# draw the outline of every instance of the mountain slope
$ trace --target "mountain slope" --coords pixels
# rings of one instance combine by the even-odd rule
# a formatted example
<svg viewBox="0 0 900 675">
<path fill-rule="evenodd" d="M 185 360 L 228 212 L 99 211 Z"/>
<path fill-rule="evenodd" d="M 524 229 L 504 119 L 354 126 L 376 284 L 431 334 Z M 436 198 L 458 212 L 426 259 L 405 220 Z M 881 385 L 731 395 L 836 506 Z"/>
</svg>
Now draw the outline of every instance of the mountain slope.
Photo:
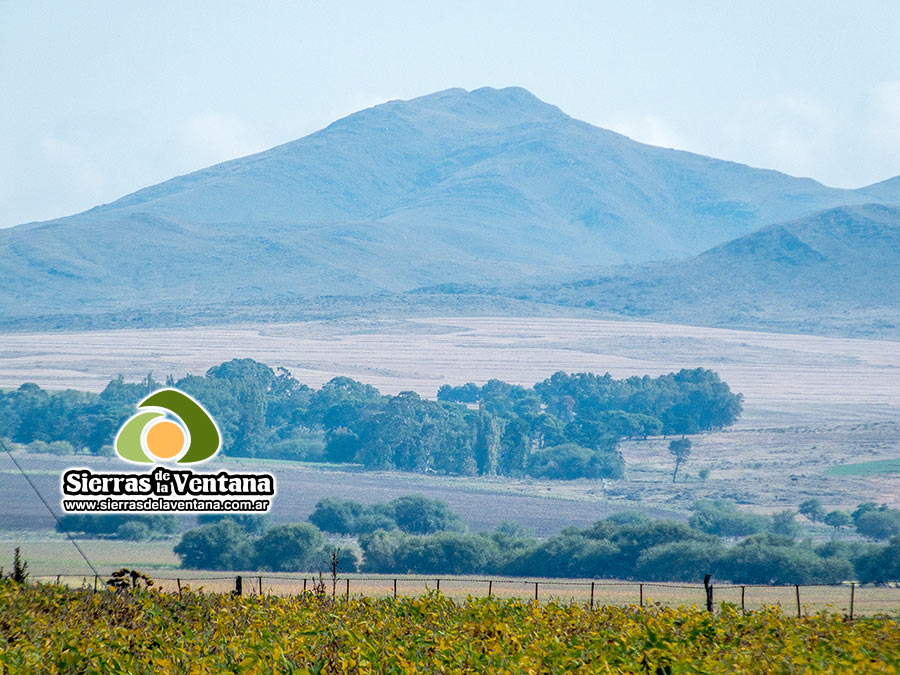
<svg viewBox="0 0 900 675">
<path fill-rule="evenodd" d="M 613 272 L 607 275 L 564 284 L 544 286 L 527 294 L 534 300 L 569 306 L 578 306 L 630 316 L 705 325 L 744 326 L 806 332 L 830 332 L 859 335 L 900 334 L 900 282 L 896 273 L 900 263 L 900 206 L 870 205 L 834 208 L 796 221 L 770 226 L 682 261 L 655 264 Z"/>
<path fill-rule="evenodd" d="M 881 200 L 863 192 L 828 188 L 816 182 L 688 153 L 648 146 L 574 119 L 520 88 L 472 90 L 453 89 L 407 101 L 394 101 L 353 114 L 316 133 L 262 153 L 220 164 L 140 191 L 74 216 L 0 231 L 0 309 L 7 320 L 100 313 L 139 315 L 149 309 L 194 313 L 198 308 L 303 304 L 322 296 L 370 296 L 443 283 L 515 284 L 532 279 L 569 279 L 603 266 L 692 255 L 773 222 L 800 217 L 831 206 Z"/>
</svg>

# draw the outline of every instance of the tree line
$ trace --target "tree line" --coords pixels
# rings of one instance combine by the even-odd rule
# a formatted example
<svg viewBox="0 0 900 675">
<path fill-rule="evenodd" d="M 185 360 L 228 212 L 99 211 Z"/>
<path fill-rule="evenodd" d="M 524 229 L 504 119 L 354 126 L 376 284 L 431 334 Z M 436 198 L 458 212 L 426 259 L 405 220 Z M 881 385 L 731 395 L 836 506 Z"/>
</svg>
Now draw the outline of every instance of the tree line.
<svg viewBox="0 0 900 675">
<path fill-rule="evenodd" d="M 529 388 L 492 379 L 483 385 L 442 386 L 435 401 L 411 392 L 383 396 L 375 387 L 346 377 L 336 377 L 317 390 L 299 382 L 283 367 L 276 370 L 251 359 L 235 359 L 210 368 L 203 376 L 189 375 L 180 379 L 167 378 L 165 383 L 192 395 L 212 413 L 223 434 L 224 455 L 361 464 L 368 468 L 466 475 L 500 475 L 557 478 L 618 478 L 623 474 L 624 462 L 617 446 L 622 439 L 663 434 L 690 434 L 732 425 L 741 413 L 742 401 L 715 372 L 699 368 L 661 376 L 615 379 L 608 375 L 557 373 Z M 133 413 L 133 405 L 162 385 L 149 375 L 138 383 L 128 383 L 119 375 L 98 395 L 70 390 L 53 393 L 30 383 L 0 394 L 0 435 L 38 451 L 106 453 L 119 426 Z"/>
<path fill-rule="evenodd" d="M 559 578 L 603 578 L 697 582 L 707 573 L 738 583 L 765 584 L 835 583 L 852 579 L 868 582 L 900 580 L 900 534 L 883 544 L 837 541 L 815 544 L 804 538 L 791 510 L 768 517 L 741 513 L 730 503 L 704 500 L 695 504 L 689 521 L 653 520 L 639 513 L 623 512 L 598 521 L 587 529 L 567 528 L 554 538 L 538 539 L 521 526 L 505 522 L 492 532 L 470 533 L 444 503 L 419 496 L 406 496 L 389 503 L 365 505 L 353 501 L 331 498 L 320 501 L 307 522 L 269 527 L 258 517 L 219 517 L 185 533 L 175 549 L 184 567 L 200 569 L 312 572 L 328 569 L 331 552 L 337 550 L 341 571 L 398 574 L 486 574 Z M 324 533 L 341 537 L 338 545 L 329 544 Z"/>
</svg>

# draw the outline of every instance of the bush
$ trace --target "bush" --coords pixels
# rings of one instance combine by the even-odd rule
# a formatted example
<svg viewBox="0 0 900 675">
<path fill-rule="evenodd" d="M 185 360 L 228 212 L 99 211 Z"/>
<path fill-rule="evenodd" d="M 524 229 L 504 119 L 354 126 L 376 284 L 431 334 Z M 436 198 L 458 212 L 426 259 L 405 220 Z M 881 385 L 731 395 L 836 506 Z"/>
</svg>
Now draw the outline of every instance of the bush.
<svg viewBox="0 0 900 675">
<path fill-rule="evenodd" d="M 624 473 L 624 461 L 619 453 L 614 451 L 593 450 L 574 443 L 566 443 L 534 452 L 529 458 L 527 472 L 530 476 L 555 479 L 594 478 L 620 478 Z"/>
<path fill-rule="evenodd" d="M 266 531 L 253 545 L 253 560 L 257 569 L 281 572 L 290 572 L 320 569 L 325 562 L 324 547 L 325 540 L 320 531 L 312 525 L 305 523 L 299 523 L 275 526 Z"/>
<path fill-rule="evenodd" d="M 180 541 L 174 548 L 174 552 L 182 558 L 182 567 L 190 569 L 233 570 L 246 569 L 251 566 L 251 551 L 245 531 L 229 518 L 218 522 L 202 525 L 185 533 Z"/>
<path fill-rule="evenodd" d="M 456 514 L 451 511 L 446 503 L 440 500 L 430 499 L 420 495 L 407 495 L 394 500 L 388 504 L 389 510 L 398 528 L 405 532 L 413 534 L 429 534 L 442 531 L 460 531 L 465 529 L 464 523 Z"/>
<path fill-rule="evenodd" d="M 120 525 L 117 529 L 117 538 L 132 541 L 142 541 L 150 538 L 150 530 L 145 522 L 134 520 L 130 520 Z"/>
<path fill-rule="evenodd" d="M 795 520 L 796 512 L 788 510 L 784 510 L 771 515 L 770 531 L 775 534 L 787 536 L 793 538 L 799 534 L 801 527 Z"/>
<path fill-rule="evenodd" d="M 377 530 L 372 533 L 360 536 L 359 543 L 364 555 L 362 567 L 363 571 L 377 573 L 388 573 L 398 569 L 397 553 L 408 535 L 396 531 L 390 532 L 383 530 Z"/>
<path fill-rule="evenodd" d="M 368 509 L 363 505 L 353 501 L 328 496 L 317 503 L 313 512 L 309 517 L 309 521 L 321 530 L 327 532 L 346 535 L 356 533 L 356 520 Z"/>
<path fill-rule="evenodd" d="M 174 534 L 180 530 L 180 522 L 177 516 L 169 514 L 162 514 L 145 516 L 128 514 L 106 514 L 102 515 L 84 514 L 67 514 L 60 517 L 56 530 L 63 532 L 78 532 L 96 535 L 118 536 L 119 527 L 129 521 L 144 523 L 150 534 Z"/>
<path fill-rule="evenodd" d="M 635 577 L 642 579 L 661 581 L 672 581 L 695 582 L 702 580 L 705 574 L 711 572 L 717 564 L 722 554 L 722 546 L 716 542 L 709 542 L 692 541 L 688 542 L 671 542 L 644 550 L 639 556 L 635 570 Z"/>
<path fill-rule="evenodd" d="M 198 515 L 198 523 L 202 524 L 215 523 L 220 522 L 227 519 L 233 522 L 249 534 L 259 534 L 265 531 L 270 525 L 270 519 L 268 515 L 243 514 L 237 513 L 229 514 L 206 514 Z"/>
<path fill-rule="evenodd" d="M 567 533 L 541 543 L 533 542 L 531 546 L 521 551 L 507 562 L 504 569 L 505 573 L 519 576 L 564 577 L 617 577 L 618 563 L 621 553 L 616 545 L 608 541 L 600 541 L 588 538 L 576 533 Z"/>
<path fill-rule="evenodd" d="M 733 503 L 722 500 L 697 500 L 691 507 L 693 513 L 689 520 L 689 525 L 704 532 L 724 537 L 742 537 L 760 532 L 766 527 L 766 518 L 760 515 L 742 512 L 737 509 Z"/>
<path fill-rule="evenodd" d="M 414 536 L 403 539 L 395 554 L 396 568 L 408 573 L 427 574 L 451 574 L 460 575 L 481 572 L 487 567 L 494 553 L 493 542 L 481 536 L 457 532 L 442 532 L 431 536 Z"/>
<path fill-rule="evenodd" d="M 39 440 L 35 440 L 25 446 L 28 453 L 64 455 L 72 455 L 76 453 L 76 449 L 70 442 L 63 440 L 53 441 L 49 443 Z"/>
<path fill-rule="evenodd" d="M 867 545 L 854 559 L 854 565 L 859 581 L 873 583 L 900 580 L 900 536 L 894 536 L 887 545 Z"/>
<path fill-rule="evenodd" d="M 846 511 L 835 510 L 828 513 L 823 520 L 825 524 L 838 529 L 848 526 L 853 523 L 852 517 Z"/>
<path fill-rule="evenodd" d="M 798 508 L 798 512 L 813 522 L 821 522 L 825 520 L 826 513 L 819 499 L 814 498 L 803 501 Z"/>
<path fill-rule="evenodd" d="M 360 446 L 359 438 L 356 433 L 344 427 L 339 427 L 328 432 L 326 438 L 326 445 L 324 451 L 324 455 L 328 462 L 343 463 L 348 463 L 354 461 Z"/>
<path fill-rule="evenodd" d="M 771 535 L 759 535 L 727 550 L 720 559 L 716 571 L 716 575 L 736 583 L 767 584 L 809 584 L 813 583 L 832 584 L 852 578 L 854 574 L 853 567 L 848 560 L 841 558 L 821 558 L 812 549 L 795 544 L 784 538 Z"/>
<path fill-rule="evenodd" d="M 900 533 L 900 510 L 892 509 L 883 506 L 876 509 L 866 511 L 858 516 L 855 521 L 856 529 L 859 534 L 876 540 L 886 540 Z"/>
</svg>

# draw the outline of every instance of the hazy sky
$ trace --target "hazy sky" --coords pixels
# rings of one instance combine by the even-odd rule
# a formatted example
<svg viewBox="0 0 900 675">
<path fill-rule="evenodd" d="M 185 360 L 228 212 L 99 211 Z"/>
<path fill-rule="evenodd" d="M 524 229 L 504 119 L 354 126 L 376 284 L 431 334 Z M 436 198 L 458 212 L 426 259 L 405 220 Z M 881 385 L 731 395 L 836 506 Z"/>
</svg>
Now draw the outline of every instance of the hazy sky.
<svg viewBox="0 0 900 675">
<path fill-rule="evenodd" d="M 576 117 L 644 141 L 811 177 L 833 186 L 856 187 L 900 174 L 900 2 L 727 2 L 449 2 L 343 3 L 259 2 L 51 2 L 0 0 L 0 226 L 74 213 L 170 177 L 300 137 L 358 109 L 394 98 L 410 98 L 444 88 L 519 85 Z"/>
</svg>

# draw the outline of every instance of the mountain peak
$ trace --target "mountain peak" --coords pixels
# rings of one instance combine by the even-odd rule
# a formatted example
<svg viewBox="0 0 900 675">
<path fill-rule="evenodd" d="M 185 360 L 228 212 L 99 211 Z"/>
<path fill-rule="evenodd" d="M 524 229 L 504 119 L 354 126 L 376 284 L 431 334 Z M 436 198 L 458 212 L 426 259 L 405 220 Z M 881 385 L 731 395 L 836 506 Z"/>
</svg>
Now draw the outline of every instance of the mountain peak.
<svg viewBox="0 0 900 675">
<path fill-rule="evenodd" d="M 434 122 L 441 118 L 463 124 L 502 127 L 525 123 L 539 123 L 569 118 L 559 108 L 543 101 L 522 87 L 512 86 L 503 88 L 483 87 L 472 90 L 460 88 L 451 88 L 407 100 L 397 99 L 360 111 L 335 122 L 330 128 L 372 119 L 378 119 L 385 115 L 395 115 L 405 118 L 414 118 L 420 121 Z"/>
<path fill-rule="evenodd" d="M 598 267 L 688 256 L 772 223 L 799 218 L 832 206 L 878 200 L 855 191 L 830 189 L 815 182 L 693 154 L 645 145 L 574 119 L 520 87 L 448 89 L 405 101 L 390 101 L 350 115 L 313 134 L 269 150 L 172 179 L 75 216 L 0 232 L 0 258 L 9 263 L 0 272 L 0 314 L 23 316 L 36 311 L 59 312 L 68 307 L 136 308 L 150 304 L 232 303 L 253 304 L 335 295 L 366 295 L 446 284 L 515 284 L 527 279 L 572 277 Z M 803 248 L 785 237 L 774 241 L 796 258 Z"/>
</svg>

